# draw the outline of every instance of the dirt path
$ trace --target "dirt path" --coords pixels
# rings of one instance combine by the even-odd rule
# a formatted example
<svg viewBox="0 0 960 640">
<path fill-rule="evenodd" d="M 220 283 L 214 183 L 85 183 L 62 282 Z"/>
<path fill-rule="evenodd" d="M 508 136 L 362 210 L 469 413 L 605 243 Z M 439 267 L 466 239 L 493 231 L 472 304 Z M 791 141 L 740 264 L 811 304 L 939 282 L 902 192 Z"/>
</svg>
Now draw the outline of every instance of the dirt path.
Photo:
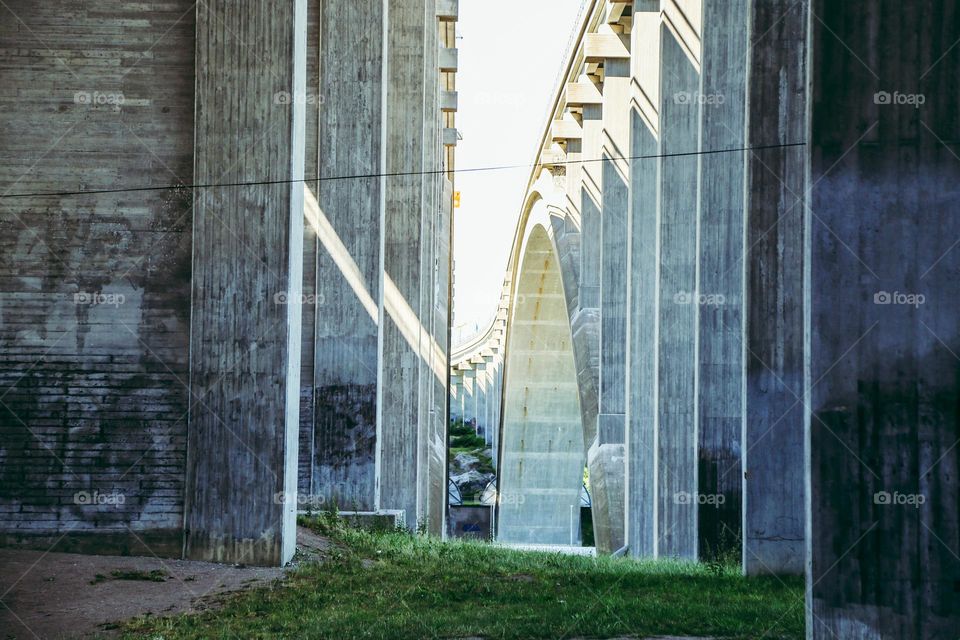
<svg viewBox="0 0 960 640">
<path fill-rule="evenodd" d="M 218 595 L 266 584 L 283 577 L 289 569 L 233 566 L 202 562 L 141 557 L 99 556 L 32 551 L 0 548 L 0 640 L 81 638 L 106 633 L 105 625 L 142 614 L 163 615 L 202 610 L 216 605 Z M 321 559 L 331 547 L 329 541 L 301 528 L 298 532 L 298 558 L 302 561 Z M 112 572 L 127 572 L 118 574 L 128 579 L 120 579 Z"/>
</svg>

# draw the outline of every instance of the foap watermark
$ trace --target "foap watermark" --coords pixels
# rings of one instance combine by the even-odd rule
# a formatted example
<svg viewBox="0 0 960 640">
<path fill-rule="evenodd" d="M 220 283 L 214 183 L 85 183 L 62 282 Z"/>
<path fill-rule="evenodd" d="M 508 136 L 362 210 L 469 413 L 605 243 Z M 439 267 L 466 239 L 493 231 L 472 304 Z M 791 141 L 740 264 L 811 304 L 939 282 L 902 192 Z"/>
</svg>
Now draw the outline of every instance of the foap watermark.
<svg viewBox="0 0 960 640">
<path fill-rule="evenodd" d="M 324 294 L 302 294 L 292 297 L 286 292 L 274 293 L 274 303 L 277 305 L 286 305 L 290 304 L 297 305 L 315 305 L 324 303 L 325 299 Z"/>
<path fill-rule="evenodd" d="M 926 99 L 924 94 L 912 94 L 895 91 L 891 93 L 886 91 L 880 91 L 874 94 L 874 103 L 878 105 L 908 105 L 918 109 L 925 103 Z"/>
<path fill-rule="evenodd" d="M 726 498 L 724 494 L 713 494 L 691 493 L 682 491 L 674 493 L 674 503 L 680 505 L 688 505 L 692 504 L 718 507 L 725 504 Z"/>
<path fill-rule="evenodd" d="M 119 507 L 126 503 L 126 497 L 124 493 L 114 490 L 109 493 L 102 493 L 97 489 L 92 491 L 79 491 L 74 494 L 73 499 L 74 504 L 80 506 L 112 506 Z"/>
<path fill-rule="evenodd" d="M 79 105 L 104 106 L 120 106 L 124 104 L 125 98 L 123 92 L 79 91 L 74 93 L 73 102 Z"/>
<path fill-rule="evenodd" d="M 725 101 L 725 95 L 721 93 L 704 94 L 706 93 L 681 91 L 675 93 L 673 97 L 674 103 L 680 105 L 722 105 Z"/>
<path fill-rule="evenodd" d="M 692 304 L 702 306 L 711 306 L 716 307 L 723 306 L 726 302 L 726 297 L 722 294 L 705 294 L 693 292 L 681 291 L 674 295 L 673 300 L 675 304 L 682 305 L 688 305 Z"/>
<path fill-rule="evenodd" d="M 521 505 L 525 503 L 526 499 L 525 494 L 517 492 L 502 492 L 497 495 L 497 503 L 503 505 Z"/>
<path fill-rule="evenodd" d="M 125 295 L 117 293 L 87 292 L 79 292 L 74 294 L 74 303 L 78 305 L 101 306 L 111 306 L 118 307 L 125 303 Z"/>
<path fill-rule="evenodd" d="M 874 493 L 873 501 L 875 505 L 894 506 L 911 506 L 918 509 L 926 502 L 926 496 L 920 493 L 916 494 L 902 493 L 898 491 L 891 492 L 883 491 Z"/>
<path fill-rule="evenodd" d="M 279 105 L 304 105 L 308 106 L 324 104 L 325 98 L 321 95 L 313 93 L 297 91 L 292 93 L 284 91 L 273 94 L 273 103 Z"/>
<path fill-rule="evenodd" d="M 913 306 L 917 308 L 925 303 L 925 294 L 913 293 L 879 291 L 874 294 L 873 298 L 874 304 L 881 305 L 904 305 Z"/>
<path fill-rule="evenodd" d="M 294 504 L 298 510 L 321 509 L 326 503 L 326 497 L 322 495 L 315 495 L 305 494 L 298 492 L 278 492 L 274 494 L 274 504 L 284 505 L 289 504 Z"/>
</svg>

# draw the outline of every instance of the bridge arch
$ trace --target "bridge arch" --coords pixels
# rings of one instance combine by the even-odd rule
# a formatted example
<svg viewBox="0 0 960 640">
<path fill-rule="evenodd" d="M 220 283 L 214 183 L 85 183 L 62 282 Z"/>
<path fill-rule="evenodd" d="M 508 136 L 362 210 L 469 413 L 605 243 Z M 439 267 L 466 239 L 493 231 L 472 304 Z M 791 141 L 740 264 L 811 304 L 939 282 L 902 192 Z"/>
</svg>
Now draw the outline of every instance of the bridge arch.
<svg viewBox="0 0 960 640">
<path fill-rule="evenodd" d="M 516 255 L 506 345 L 502 421 L 500 442 L 498 538 L 504 542 L 548 544 L 572 544 L 579 537 L 579 499 L 586 453 L 575 356 L 568 307 L 568 290 L 556 234 L 564 221 L 558 209 L 548 205 L 539 192 L 532 192 L 522 220 L 522 245 Z"/>
</svg>

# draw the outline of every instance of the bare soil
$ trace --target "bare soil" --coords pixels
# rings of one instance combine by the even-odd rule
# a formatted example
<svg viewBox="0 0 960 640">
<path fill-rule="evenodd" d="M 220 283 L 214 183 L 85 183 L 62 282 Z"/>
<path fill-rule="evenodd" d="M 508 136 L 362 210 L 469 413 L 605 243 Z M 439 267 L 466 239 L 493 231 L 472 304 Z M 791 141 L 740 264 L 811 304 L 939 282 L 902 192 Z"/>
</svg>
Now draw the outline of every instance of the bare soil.
<svg viewBox="0 0 960 640">
<path fill-rule="evenodd" d="M 290 568 L 302 562 L 321 561 L 332 548 L 331 542 L 304 528 L 298 528 L 298 554 L 293 564 L 283 568 L 252 567 L 150 557 L 96 556 L 0 548 L 0 639 L 56 639 L 100 637 L 115 635 L 111 629 L 117 622 L 141 615 L 165 616 L 202 610 L 217 606 L 225 594 L 268 584 L 282 579 Z"/>
</svg>

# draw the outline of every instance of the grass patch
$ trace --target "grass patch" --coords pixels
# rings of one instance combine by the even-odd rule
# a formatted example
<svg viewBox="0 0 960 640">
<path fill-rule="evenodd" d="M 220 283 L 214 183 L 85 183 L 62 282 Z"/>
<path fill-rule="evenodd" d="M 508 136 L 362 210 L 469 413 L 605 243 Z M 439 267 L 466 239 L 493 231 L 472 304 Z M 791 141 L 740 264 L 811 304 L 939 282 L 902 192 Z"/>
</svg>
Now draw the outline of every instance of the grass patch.
<svg viewBox="0 0 960 640">
<path fill-rule="evenodd" d="M 96 574 L 93 580 L 89 583 L 93 585 L 110 580 L 146 581 L 153 582 L 165 582 L 170 576 L 165 571 L 161 570 L 143 571 L 145 570 L 112 570 L 109 577 L 102 574 Z"/>
<path fill-rule="evenodd" d="M 127 624 L 125 637 L 168 639 L 195 638 L 505 638 L 537 638 L 675 635 L 798 639 L 803 637 L 802 578 L 745 578 L 729 565 L 721 571 L 693 563 L 581 557 L 507 550 L 479 542 L 444 542 L 403 532 L 370 532 L 349 528 L 335 516 L 321 515 L 304 523 L 336 541 L 340 550 L 327 562 L 300 567 L 282 585 L 257 589 L 229 598 L 222 608 L 196 615 L 167 618 L 142 618 Z"/>
</svg>

